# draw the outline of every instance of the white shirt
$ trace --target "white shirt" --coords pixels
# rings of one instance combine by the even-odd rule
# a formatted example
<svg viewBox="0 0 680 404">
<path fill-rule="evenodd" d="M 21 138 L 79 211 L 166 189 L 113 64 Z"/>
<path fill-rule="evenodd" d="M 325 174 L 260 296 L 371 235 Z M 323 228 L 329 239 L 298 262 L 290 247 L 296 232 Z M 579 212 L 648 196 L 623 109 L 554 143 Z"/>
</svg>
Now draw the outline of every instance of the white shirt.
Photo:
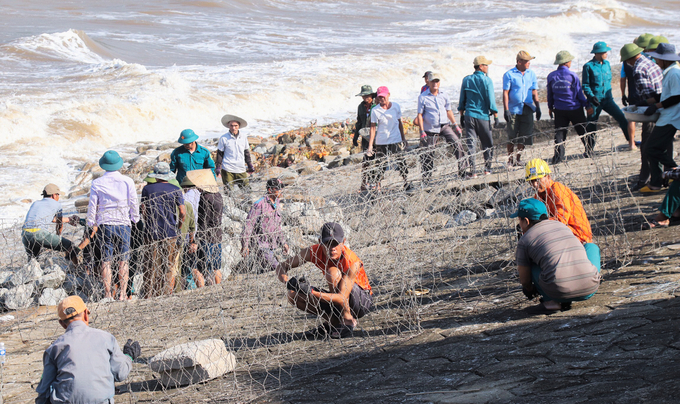
<svg viewBox="0 0 680 404">
<path fill-rule="evenodd" d="M 223 151 L 224 154 L 221 169 L 231 173 L 246 173 L 246 167 L 244 155 L 245 150 L 249 147 L 247 136 L 239 131 L 238 137 L 234 137 L 230 131 L 220 137 L 217 148 L 219 151 Z"/>
<path fill-rule="evenodd" d="M 396 103 L 392 101 L 390 109 L 385 110 L 380 105 L 376 105 L 371 112 L 371 123 L 376 125 L 375 145 L 385 145 L 398 143 L 402 142 L 401 133 L 399 129 L 399 123 L 402 116 L 400 106 Z"/>
<path fill-rule="evenodd" d="M 663 101 L 672 96 L 680 95 L 680 67 L 676 62 L 663 71 L 662 93 L 660 100 Z M 660 116 L 656 124 L 658 126 L 673 125 L 676 129 L 680 130 L 680 104 L 676 104 L 668 108 L 660 109 Z"/>
</svg>

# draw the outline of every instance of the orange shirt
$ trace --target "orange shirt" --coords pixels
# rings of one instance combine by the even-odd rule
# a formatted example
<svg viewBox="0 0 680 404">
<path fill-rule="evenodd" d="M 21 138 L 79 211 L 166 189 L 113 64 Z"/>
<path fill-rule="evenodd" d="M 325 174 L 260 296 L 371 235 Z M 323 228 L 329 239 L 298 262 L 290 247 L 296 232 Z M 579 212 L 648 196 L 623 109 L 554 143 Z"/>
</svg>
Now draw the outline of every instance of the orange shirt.
<svg viewBox="0 0 680 404">
<path fill-rule="evenodd" d="M 558 182 L 553 181 L 551 185 L 547 188 L 545 192 L 536 194 L 536 199 L 543 201 L 546 205 L 550 218 L 558 221 L 568 226 L 579 240 L 584 243 L 591 243 L 593 237 L 591 227 L 584 209 L 580 200 L 568 187 Z"/>
<path fill-rule="evenodd" d="M 360 263 L 360 267 L 355 279 L 355 283 L 359 285 L 362 289 L 367 290 L 372 293 L 371 287 L 364 269 L 363 263 L 353 251 L 343 244 L 343 252 L 337 263 L 333 262 L 326 256 L 324 248 L 319 244 L 310 246 L 311 254 L 311 262 L 317 266 L 325 275 L 328 268 L 335 267 L 342 271 L 343 274 L 347 274 L 348 271 L 354 263 L 358 262 Z"/>
</svg>

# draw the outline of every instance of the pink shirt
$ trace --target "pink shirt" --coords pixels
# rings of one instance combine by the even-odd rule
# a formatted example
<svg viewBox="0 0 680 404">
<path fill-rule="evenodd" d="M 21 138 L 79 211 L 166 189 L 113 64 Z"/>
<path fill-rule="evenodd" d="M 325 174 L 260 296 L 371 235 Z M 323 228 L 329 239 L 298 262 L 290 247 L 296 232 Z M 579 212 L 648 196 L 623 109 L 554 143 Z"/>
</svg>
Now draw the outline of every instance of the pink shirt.
<svg viewBox="0 0 680 404">
<path fill-rule="evenodd" d="M 111 225 L 122 225 L 131 226 L 131 221 L 135 223 L 139 222 L 139 207 L 136 190 L 133 180 L 117 171 L 106 172 L 101 178 L 93 180 L 90 192 L 90 198 L 88 207 L 87 222 L 88 226 L 100 225 L 104 224 Z"/>
</svg>

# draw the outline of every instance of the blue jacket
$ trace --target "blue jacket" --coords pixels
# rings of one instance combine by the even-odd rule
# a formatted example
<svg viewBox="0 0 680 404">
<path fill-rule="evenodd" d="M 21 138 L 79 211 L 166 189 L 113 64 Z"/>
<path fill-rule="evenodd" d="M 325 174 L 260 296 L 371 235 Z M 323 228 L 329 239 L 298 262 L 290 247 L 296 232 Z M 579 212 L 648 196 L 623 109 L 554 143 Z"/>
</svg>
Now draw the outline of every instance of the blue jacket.
<svg viewBox="0 0 680 404">
<path fill-rule="evenodd" d="M 559 66 L 556 70 L 550 73 L 547 78 L 547 91 L 548 105 L 549 109 L 555 109 L 559 110 L 570 111 L 582 108 L 588 108 L 589 104 L 582 90 L 580 81 L 577 75 L 566 66 Z"/>
<path fill-rule="evenodd" d="M 462 83 L 458 108 L 459 112 L 464 110 L 466 116 L 483 120 L 489 120 L 489 114 L 498 112 L 496 104 L 492 80 L 482 71 L 475 71 L 475 73 L 464 78 Z"/>
<path fill-rule="evenodd" d="M 602 64 L 594 59 L 594 58 L 584 65 L 582 73 L 582 81 L 584 93 L 589 100 L 592 98 L 596 98 L 600 101 L 607 99 L 613 99 L 612 94 L 611 82 L 612 78 L 610 63 L 605 59 Z"/>
<path fill-rule="evenodd" d="M 176 172 L 176 179 L 180 184 L 186 175 L 186 172 L 194 170 L 211 168 L 214 175 L 215 164 L 208 150 L 204 147 L 198 144 L 196 149 L 192 154 L 183 146 L 177 147 L 171 154 L 170 168 L 172 172 Z"/>
</svg>

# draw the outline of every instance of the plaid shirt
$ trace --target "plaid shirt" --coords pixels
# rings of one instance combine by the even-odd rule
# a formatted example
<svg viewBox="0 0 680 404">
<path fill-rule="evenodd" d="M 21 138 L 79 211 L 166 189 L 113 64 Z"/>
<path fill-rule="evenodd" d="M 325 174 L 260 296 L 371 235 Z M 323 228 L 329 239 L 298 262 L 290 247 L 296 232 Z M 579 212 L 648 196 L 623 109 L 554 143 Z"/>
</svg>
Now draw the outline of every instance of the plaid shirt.
<svg viewBox="0 0 680 404">
<path fill-rule="evenodd" d="M 633 76 L 635 81 L 637 92 L 642 99 L 652 98 L 656 95 L 662 93 L 662 85 L 663 73 L 660 67 L 645 56 L 641 56 L 636 62 L 633 68 L 635 72 Z"/>
</svg>

